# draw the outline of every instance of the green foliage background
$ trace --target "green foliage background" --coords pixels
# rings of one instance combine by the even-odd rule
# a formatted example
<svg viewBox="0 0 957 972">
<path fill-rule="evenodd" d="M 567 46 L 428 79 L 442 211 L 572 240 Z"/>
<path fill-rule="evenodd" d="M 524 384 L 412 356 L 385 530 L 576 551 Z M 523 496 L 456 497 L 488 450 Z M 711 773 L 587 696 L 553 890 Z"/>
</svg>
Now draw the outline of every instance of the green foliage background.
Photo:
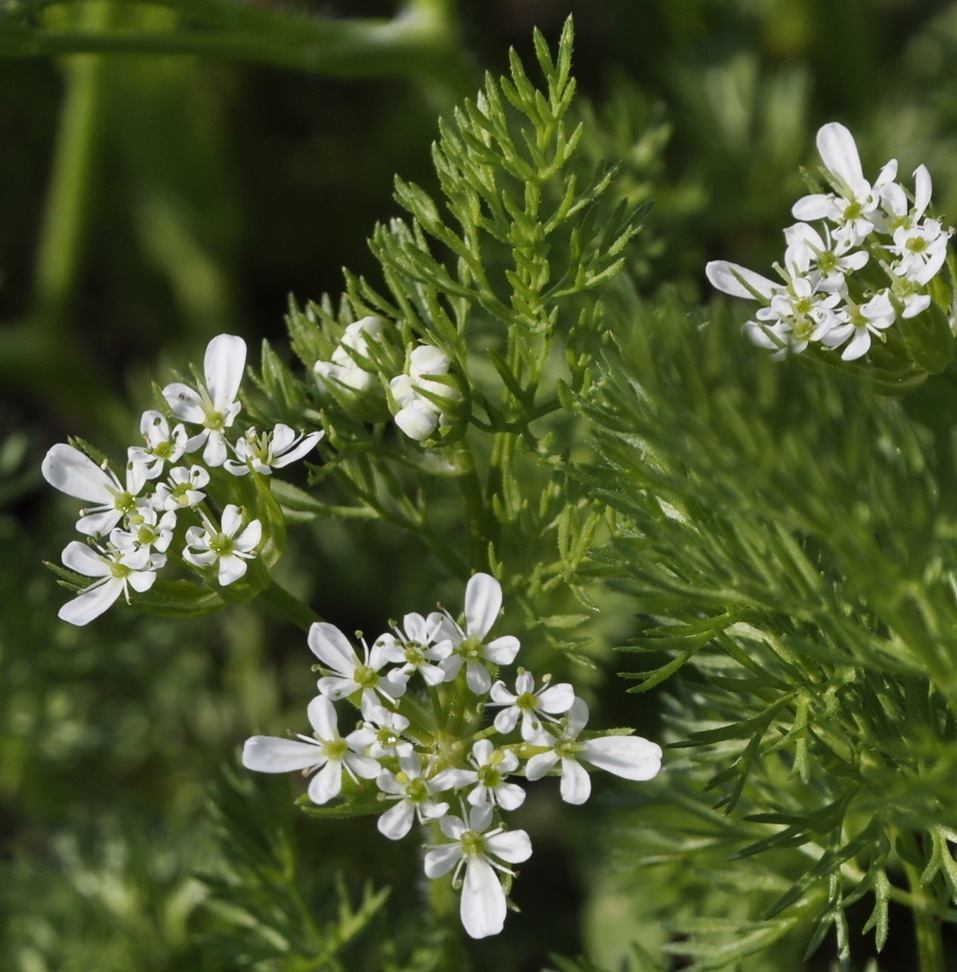
<svg viewBox="0 0 957 972">
<path fill-rule="evenodd" d="M 834 897 L 804 886 L 787 839 L 728 865 L 728 858 L 788 826 L 839 854 L 826 808 L 852 798 L 859 833 L 873 817 L 875 793 L 903 819 L 951 829 L 955 818 L 900 784 L 892 768 L 917 754 L 932 770 L 934 800 L 954 791 L 953 637 L 944 566 L 930 597 L 940 628 L 923 631 L 907 616 L 873 612 L 952 557 L 953 503 L 923 431 L 866 395 L 759 358 L 720 309 L 701 311 L 704 262 L 719 256 L 762 270 L 774 259 L 820 123 L 839 119 L 854 130 L 867 170 L 896 155 L 905 174 L 924 161 L 934 175 L 936 208 L 957 215 L 957 4 L 911 0 L 618 0 L 424 4 L 443 29 L 393 61 L 363 62 L 349 36 L 333 36 L 327 61 L 293 58 L 285 4 L 235 4 L 263 21 L 234 24 L 221 49 L 177 48 L 179 36 L 205 42 L 228 4 L 0 3 L 0 544 L 0 967 L 26 972 L 53 970 L 556 968 L 829 968 L 840 923 Z M 652 738 L 698 736 L 701 747 L 668 751 L 668 785 L 680 793 L 679 809 L 660 790 L 602 784 L 586 814 L 533 789 L 520 820 L 535 842 L 504 937 L 456 952 L 423 922 L 414 851 L 379 840 L 368 820 L 317 823 L 292 812 L 286 780 L 250 780 L 237 766 L 238 746 L 250 732 L 296 729 L 312 686 L 303 636 L 285 622 L 246 606 L 175 624 L 113 611 L 84 630 L 55 620 L 64 595 L 41 563 L 59 557 L 75 506 L 41 483 L 38 463 L 49 445 L 75 433 L 114 453 L 128 442 L 151 386 L 222 330 L 281 344 L 289 293 L 304 301 L 343 291 L 342 266 L 375 279 L 378 267 L 366 244 L 376 224 L 399 214 L 392 176 L 438 191 L 428 152 L 440 115 L 480 87 L 482 71 L 505 72 L 509 44 L 530 62 L 533 25 L 553 41 L 570 11 L 576 14 L 575 74 L 585 95 L 583 160 L 619 162 L 615 197 L 655 207 L 628 253 L 627 279 L 608 294 L 604 378 L 586 413 L 605 433 L 598 452 L 618 473 L 693 512 L 682 521 L 609 492 L 607 504 L 658 538 L 657 550 L 627 536 L 595 556 L 600 618 L 586 633 L 594 671 L 577 671 L 605 725 L 630 725 Z M 342 628 L 371 630 L 401 612 L 460 597 L 460 585 L 398 530 L 381 524 L 327 520 L 290 536 L 289 564 L 309 563 L 312 578 L 283 578 Z M 898 680 L 883 747 L 895 760 L 867 765 L 860 797 L 806 786 L 830 755 L 767 702 L 790 652 L 812 646 L 820 672 L 805 701 L 843 712 L 849 734 L 867 720 L 868 676 Z M 882 925 L 880 863 L 874 858 L 866 895 L 847 911 L 852 967 L 864 969 Z M 696 668 L 667 694 L 626 695 L 625 675 L 686 654 Z M 162 37 L 153 50 L 80 58 L 66 41 L 117 30 Z M 904 910 L 885 894 L 890 918 L 880 968 L 912 968 L 913 932 Z M 751 653 L 734 672 L 713 644 L 732 623 Z M 766 727 L 768 753 L 717 727 L 747 719 Z M 727 692 L 705 689 L 700 673 L 752 680 L 732 687 L 741 705 L 730 712 Z M 782 648 L 763 635 L 761 623 L 784 614 L 794 622 Z M 394 3 L 342 4 L 348 18 L 393 16 Z M 881 667 L 852 632 L 887 633 Z M 805 950 L 823 908 L 828 945 L 806 961 Z M 929 666 L 950 710 L 914 681 Z M 789 799 L 763 821 L 762 786 Z M 937 735 L 901 740 L 900 726 L 935 726 Z M 635 381 L 655 393 L 641 408 L 627 394 Z M 683 586 L 658 565 L 667 555 L 681 563 Z M 955 882 L 942 854 L 934 893 Z M 290 13 L 307 20 L 329 9 L 303 2 Z M 658 652 L 646 659 L 611 650 L 624 644 Z M 907 542 L 854 548 L 873 536 Z M 906 630 L 908 655 L 887 632 Z M 797 886 L 790 908 L 767 914 Z M 693 581 L 722 575 L 721 591 Z"/>
</svg>

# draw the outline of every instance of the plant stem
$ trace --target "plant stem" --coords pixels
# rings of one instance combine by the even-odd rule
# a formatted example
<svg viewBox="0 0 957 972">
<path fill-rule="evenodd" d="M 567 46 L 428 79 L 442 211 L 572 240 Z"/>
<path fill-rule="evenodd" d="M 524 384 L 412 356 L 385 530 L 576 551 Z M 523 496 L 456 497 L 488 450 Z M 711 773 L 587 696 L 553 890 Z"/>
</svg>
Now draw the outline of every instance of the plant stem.
<svg viewBox="0 0 957 972">
<path fill-rule="evenodd" d="M 260 595 L 273 610 L 307 633 L 314 622 L 323 620 L 318 614 L 276 582 L 275 579 Z"/>
<path fill-rule="evenodd" d="M 934 898 L 921 883 L 921 871 L 907 859 L 909 855 L 902 855 L 902 864 L 913 896 L 912 913 L 914 922 L 919 972 L 947 972 L 939 917 L 936 912 Z M 910 834 L 901 834 L 901 840 L 917 851 L 915 838 Z"/>
</svg>

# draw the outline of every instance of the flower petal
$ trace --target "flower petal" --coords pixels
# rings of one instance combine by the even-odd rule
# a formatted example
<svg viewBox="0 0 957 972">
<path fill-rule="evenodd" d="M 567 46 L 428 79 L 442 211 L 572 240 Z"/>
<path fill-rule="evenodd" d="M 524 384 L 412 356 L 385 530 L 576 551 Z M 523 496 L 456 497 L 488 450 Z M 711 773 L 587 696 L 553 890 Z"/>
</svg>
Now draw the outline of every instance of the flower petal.
<svg viewBox="0 0 957 972">
<path fill-rule="evenodd" d="M 585 804 L 591 793 L 591 783 L 589 774 L 577 761 L 566 757 L 562 759 L 562 773 L 560 787 L 560 794 L 563 801 L 575 805 Z"/>
<path fill-rule="evenodd" d="M 491 628 L 498 616 L 502 606 L 502 591 L 500 583 L 493 577 L 484 573 L 477 573 L 470 578 L 466 588 L 465 599 L 466 632 L 469 637 L 482 639 Z"/>
<path fill-rule="evenodd" d="M 99 466 L 89 457 L 73 446 L 63 443 L 58 443 L 50 448 L 41 465 L 41 472 L 48 483 L 62 492 L 73 497 L 92 502 L 112 504 L 114 492 L 121 488 L 117 480 Z"/>
<path fill-rule="evenodd" d="M 864 179 L 858 151 L 853 135 L 843 124 L 832 122 L 821 127 L 817 134 L 816 142 L 820 156 L 826 169 L 841 180 L 847 187 L 852 187 Z"/>
<path fill-rule="evenodd" d="M 241 337 L 227 334 L 219 334 L 208 343 L 204 359 L 204 373 L 211 400 L 216 411 L 225 413 L 236 397 L 244 372 L 247 350 L 245 341 Z"/>
<path fill-rule="evenodd" d="M 411 830 L 415 815 L 413 804 L 408 800 L 401 800 L 378 818 L 377 825 L 379 832 L 389 839 L 398 840 L 406 836 Z"/>
<path fill-rule="evenodd" d="M 523 830 L 511 830 L 488 836 L 485 841 L 487 849 L 490 855 L 510 863 L 520 863 L 525 861 L 532 855 L 532 846 L 528 834 Z"/>
<path fill-rule="evenodd" d="M 164 387 L 162 391 L 163 396 L 176 418 L 189 423 L 201 425 L 205 419 L 205 414 L 203 410 L 199 393 L 191 387 L 179 382 L 174 382 Z M 199 445 L 187 444 L 187 451 L 194 451 Z M 205 432 L 202 438 L 205 442 Z"/>
<path fill-rule="evenodd" d="M 254 736 L 246 740 L 242 755 L 242 763 L 248 769 L 263 772 L 280 773 L 312 768 L 323 760 L 321 748 L 317 745 L 308 742 L 269 736 Z"/>
<path fill-rule="evenodd" d="M 634 736 L 607 736 L 587 741 L 580 757 L 593 765 L 627 779 L 641 781 L 648 780 L 656 776 L 661 767 L 662 751 L 660 746 L 643 738 Z"/>
<path fill-rule="evenodd" d="M 79 541 L 73 540 L 62 550 L 61 559 L 64 565 L 77 573 L 90 577 L 112 577 L 112 570 L 107 560 L 86 544 Z"/>
<path fill-rule="evenodd" d="M 496 872 L 482 856 L 472 856 L 468 862 L 461 896 L 460 915 L 463 926 L 470 936 L 477 939 L 496 935 L 502 931 L 507 911 L 505 894 Z"/>
<path fill-rule="evenodd" d="M 321 806 L 341 793 L 342 778 L 342 763 L 338 760 L 329 760 L 311 780 L 308 789 L 308 794 L 313 803 Z"/>
<path fill-rule="evenodd" d="M 75 598 L 62 606 L 57 615 L 62 620 L 78 626 L 82 626 L 104 613 L 120 596 L 124 589 L 123 581 L 113 577 L 101 580 L 79 592 Z"/>
<path fill-rule="evenodd" d="M 333 671 L 350 676 L 360 662 L 354 649 L 342 631 L 328 622 L 314 622 L 310 628 L 307 639 L 309 647 L 318 658 Z"/>
<path fill-rule="evenodd" d="M 319 740 L 328 741 L 339 738 L 335 708 L 332 702 L 324 696 L 317 696 L 311 700 L 307 708 L 307 717 Z"/>
<path fill-rule="evenodd" d="M 717 289 L 732 296 L 750 299 L 763 299 L 769 301 L 774 294 L 781 292 L 785 288 L 765 277 L 740 265 L 725 261 L 711 261 L 706 266 L 705 271 L 707 279 Z"/>
<path fill-rule="evenodd" d="M 441 877 L 450 872 L 462 858 L 462 851 L 459 843 L 447 843 L 433 847 L 426 852 L 424 863 L 424 870 L 427 877 L 434 879 Z"/>
</svg>

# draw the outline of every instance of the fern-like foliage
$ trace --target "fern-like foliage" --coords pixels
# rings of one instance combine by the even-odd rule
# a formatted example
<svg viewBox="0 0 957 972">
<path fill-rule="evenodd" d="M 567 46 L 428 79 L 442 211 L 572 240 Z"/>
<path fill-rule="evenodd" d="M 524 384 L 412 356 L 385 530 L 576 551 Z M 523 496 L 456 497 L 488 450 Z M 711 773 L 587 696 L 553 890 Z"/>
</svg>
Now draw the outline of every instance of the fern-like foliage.
<svg viewBox="0 0 957 972">
<path fill-rule="evenodd" d="M 650 688 L 681 672 L 668 712 L 674 747 L 669 776 L 686 809 L 661 813 L 659 842 L 644 840 L 636 857 L 674 865 L 676 879 L 699 884 L 724 869 L 723 885 L 751 903 L 746 912 L 673 920 L 683 940 L 668 946 L 694 960 L 693 969 L 723 969 L 799 929 L 812 953 L 833 929 L 839 959 L 849 961 L 851 939 L 845 910 L 867 896 L 874 906 L 866 925 L 880 951 L 888 935 L 888 902 L 903 901 L 929 926 L 957 920 L 954 812 L 957 789 L 957 603 L 955 592 L 957 522 L 949 441 L 916 422 L 901 403 L 882 400 L 867 389 L 757 355 L 722 315 L 698 321 L 673 297 L 654 309 L 622 291 L 614 316 L 619 326 L 597 403 L 589 406 L 601 459 L 587 474 L 592 489 L 619 514 L 620 535 L 597 556 L 633 596 L 641 627 L 629 650 L 646 659 L 633 692 Z"/>
</svg>

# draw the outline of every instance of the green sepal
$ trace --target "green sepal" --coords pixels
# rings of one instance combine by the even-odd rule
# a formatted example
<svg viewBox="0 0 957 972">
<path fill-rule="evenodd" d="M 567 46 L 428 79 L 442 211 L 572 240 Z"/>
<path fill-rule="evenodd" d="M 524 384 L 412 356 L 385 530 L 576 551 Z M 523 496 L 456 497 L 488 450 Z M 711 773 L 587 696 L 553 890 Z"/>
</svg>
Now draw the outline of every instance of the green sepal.
<svg viewBox="0 0 957 972">
<path fill-rule="evenodd" d="M 373 780 L 353 783 L 343 774 L 343 794 L 337 802 L 331 805 L 318 806 L 311 801 L 306 793 L 296 799 L 296 805 L 307 815 L 328 819 L 343 819 L 380 814 L 389 807 L 379 797 L 379 791 Z"/>
<path fill-rule="evenodd" d="M 222 609 L 227 601 L 207 585 L 201 585 L 185 580 L 157 580 L 148 591 L 141 593 L 132 593 L 128 607 L 139 613 L 156 616 L 176 618 L 185 618 L 205 616 Z M 121 596 L 116 603 L 121 605 L 126 603 Z"/>
</svg>

